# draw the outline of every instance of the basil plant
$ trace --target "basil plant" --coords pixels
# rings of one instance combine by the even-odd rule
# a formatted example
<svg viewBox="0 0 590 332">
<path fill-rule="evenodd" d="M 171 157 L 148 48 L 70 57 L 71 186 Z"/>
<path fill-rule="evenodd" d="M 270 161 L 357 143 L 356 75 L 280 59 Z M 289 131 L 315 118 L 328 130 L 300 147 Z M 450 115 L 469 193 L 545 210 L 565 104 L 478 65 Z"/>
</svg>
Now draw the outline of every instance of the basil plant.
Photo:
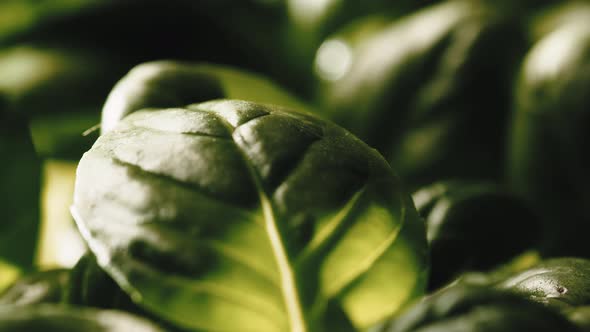
<svg viewBox="0 0 590 332">
<path fill-rule="evenodd" d="M 410 198 L 382 156 L 344 129 L 311 115 L 276 106 L 246 101 L 222 99 L 196 104 L 149 108 L 149 102 L 139 103 L 104 133 L 81 159 L 78 169 L 72 213 L 83 236 L 100 265 L 131 298 L 142 309 L 182 329 L 225 331 L 349 331 L 362 330 L 388 318 L 409 301 L 421 295 L 426 285 L 427 255 L 424 227 Z"/>
</svg>

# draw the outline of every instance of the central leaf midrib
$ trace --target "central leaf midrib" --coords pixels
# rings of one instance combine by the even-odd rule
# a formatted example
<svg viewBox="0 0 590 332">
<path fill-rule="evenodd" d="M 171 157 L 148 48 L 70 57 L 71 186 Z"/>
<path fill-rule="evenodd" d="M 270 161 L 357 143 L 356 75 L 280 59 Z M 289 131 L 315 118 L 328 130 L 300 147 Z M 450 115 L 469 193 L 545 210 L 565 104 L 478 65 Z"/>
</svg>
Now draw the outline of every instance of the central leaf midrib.
<svg viewBox="0 0 590 332">
<path fill-rule="evenodd" d="M 227 120 L 215 112 L 211 112 L 221 120 L 230 131 L 234 143 L 238 152 L 250 174 L 259 197 L 261 207 L 266 231 L 271 245 L 279 273 L 281 290 L 289 323 L 290 332 L 308 332 L 308 324 L 300 300 L 300 296 L 295 277 L 295 272 L 289 259 L 283 239 L 276 220 L 273 206 L 271 201 L 264 190 L 261 178 L 258 172 L 249 159 L 247 154 L 236 141 L 235 136 L 235 128 Z"/>
</svg>

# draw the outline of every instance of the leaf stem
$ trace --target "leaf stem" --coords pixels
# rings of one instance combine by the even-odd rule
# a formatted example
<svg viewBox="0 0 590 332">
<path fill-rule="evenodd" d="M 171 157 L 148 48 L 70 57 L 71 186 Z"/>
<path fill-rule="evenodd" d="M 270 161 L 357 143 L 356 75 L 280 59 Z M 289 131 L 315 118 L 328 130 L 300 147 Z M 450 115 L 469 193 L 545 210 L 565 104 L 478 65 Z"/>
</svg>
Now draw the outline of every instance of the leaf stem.
<svg viewBox="0 0 590 332">
<path fill-rule="evenodd" d="M 281 287 L 289 319 L 289 323 L 291 332 L 307 332 L 308 330 L 305 321 L 304 315 L 297 290 L 297 285 L 293 271 L 288 259 L 288 257 L 281 239 L 280 233 L 277 227 L 271 203 L 265 195 L 261 193 L 261 203 L 267 231 L 273 251 L 278 267 L 281 280 Z"/>
</svg>

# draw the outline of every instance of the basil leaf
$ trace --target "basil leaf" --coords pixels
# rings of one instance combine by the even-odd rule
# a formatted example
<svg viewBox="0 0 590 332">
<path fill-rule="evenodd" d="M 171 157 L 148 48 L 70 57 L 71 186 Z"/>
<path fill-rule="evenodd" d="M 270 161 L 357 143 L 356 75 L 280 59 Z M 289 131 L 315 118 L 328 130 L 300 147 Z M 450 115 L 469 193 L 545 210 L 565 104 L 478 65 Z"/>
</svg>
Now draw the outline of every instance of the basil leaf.
<svg viewBox="0 0 590 332">
<path fill-rule="evenodd" d="M 60 303 L 63 299 L 63 295 L 70 280 L 69 270 L 65 269 L 57 269 L 33 273 L 21 278 L 0 294 L 0 306 L 16 306 L 31 305 L 45 303 Z"/>
<path fill-rule="evenodd" d="M 320 103 L 329 117 L 379 150 L 396 168 L 402 179 L 414 189 L 441 179 L 458 177 L 463 178 L 496 180 L 500 178 L 504 167 L 504 134 L 511 101 L 511 85 L 513 69 L 518 61 L 524 41 L 524 33 L 512 14 L 507 14 L 482 1 L 443 1 L 381 26 L 358 40 L 348 38 L 352 34 L 336 35 L 325 42 L 318 51 L 316 59 L 320 62 L 323 52 L 330 52 L 332 61 L 324 61 L 332 75 L 321 78 Z"/>
<path fill-rule="evenodd" d="M 39 220 L 40 162 L 35 152 L 31 139 L 26 119 L 22 116 L 8 111 L 7 105 L 0 94 L 0 154 L 3 158 L 0 164 L 0 200 L 3 212 L 3 220 L 0 224 L 0 259 L 15 265 L 26 270 L 32 266 L 37 243 Z"/>
<path fill-rule="evenodd" d="M 106 310 L 72 308 L 44 305 L 39 306 L 11 308 L 7 307 L 0 308 L 0 331 L 5 332 L 22 331 L 35 332 L 39 331 L 48 332 L 118 332 L 122 331 L 137 332 L 161 332 L 165 331 L 152 323 L 144 319 L 126 313 Z"/>
<path fill-rule="evenodd" d="M 492 289 L 488 287 L 478 287 L 462 285 L 457 285 L 442 290 L 426 298 L 421 302 L 414 305 L 401 315 L 384 326 L 380 331 L 385 332 L 472 332 L 537 331 L 579 331 L 576 327 L 560 314 L 542 306 L 528 301 L 513 294 Z"/>
<path fill-rule="evenodd" d="M 6 95 L 14 111 L 29 118 L 32 137 L 37 151 L 40 156 L 60 159 L 79 160 L 83 152 L 91 147 L 95 137 L 82 135 L 86 130 L 98 124 L 100 120 L 100 110 L 112 86 L 125 71 L 122 66 L 109 55 L 96 49 L 79 49 L 57 45 L 37 44 L 26 44 L 0 50 L 0 70 L 3 74 L 0 78 L 0 91 Z"/>
<path fill-rule="evenodd" d="M 196 64 L 184 62 L 164 61 L 158 61 L 141 64 L 135 67 L 116 85 L 106 101 L 103 111 L 101 127 L 103 132 L 109 131 L 125 116 L 135 111 L 146 108 L 181 107 L 188 104 L 222 98 L 247 100 L 255 102 L 277 104 L 303 110 L 308 108 L 264 77 L 236 69 L 212 64 Z"/>
<path fill-rule="evenodd" d="M 514 275 L 508 278 L 498 285 L 501 288 L 508 289 L 516 293 L 533 301 L 541 303 L 551 307 L 563 309 L 590 304 L 590 261 L 586 259 L 576 258 L 557 258 L 544 261 L 528 269 Z"/>
<path fill-rule="evenodd" d="M 568 5 L 571 9 L 554 18 L 554 28 L 532 48 L 523 63 L 516 89 L 516 109 L 511 131 L 511 145 L 509 157 L 509 178 L 513 189 L 527 199 L 545 221 L 546 243 L 542 253 L 547 256 L 579 256 L 590 257 L 585 235 L 590 231 L 590 177 L 586 172 L 590 164 L 590 160 L 587 155 L 590 139 L 589 133 L 590 113 L 587 106 L 590 102 L 590 25 L 590 5 L 581 2 Z"/>
<path fill-rule="evenodd" d="M 143 312 L 137 308 L 126 293 L 120 289 L 120 288 L 108 274 L 98 266 L 95 257 L 89 253 L 85 253 L 79 260 L 70 272 L 69 279 L 69 284 L 64 293 L 64 302 L 70 305 L 83 306 L 87 306 L 99 308 L 122 310 L 143 316 Z"/>
<path fill-rule="evenodd" d="M 540 243 L 542 227 L 542 223 L 523 201 L 492 183 L 461 181 L 456 180 L 435 183 L 419 190 L 413 196 L 418 212 L 426 220 L 427 238 L 431 253 L 431 276 L 429 282 L 429 289 L 436 289 L 461 273 L 470 270 L 489 270 L 532 248 Z M 502 238 L 502 246 L 497 245 L 497 238 Z"/>
<path fill-rule="evenodd" d="M 79 165 L 72 212 L 80 230 L 99 263 L 140 306 L 182 327 L 218 331 L 326 331 L 337 325 L 342 331 L 367 327 L 391 315 L 407 302 L 422 293 L 425 285 L 427 255 L 423 225 L 410 199 L 384 159 L 375 151 L 341 128 L 311 115 L 287 110 L 280 107 L 235 100 L 219 100 L 172 109 L 137 111 L 123 119 L 114 129 L 99 138 L 93 148 L 85 154 Z"/>
</svg>

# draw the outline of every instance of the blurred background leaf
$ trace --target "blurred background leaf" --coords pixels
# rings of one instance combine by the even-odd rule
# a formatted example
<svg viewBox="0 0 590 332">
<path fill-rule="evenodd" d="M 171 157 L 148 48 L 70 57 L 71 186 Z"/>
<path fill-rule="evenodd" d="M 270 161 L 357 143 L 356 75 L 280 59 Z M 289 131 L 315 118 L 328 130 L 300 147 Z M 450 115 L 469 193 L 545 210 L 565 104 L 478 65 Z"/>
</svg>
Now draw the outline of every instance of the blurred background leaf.
<svg viewBox="0 0 590 332">
<path fill-rule="evenodd" d="M 37 244 L 39 219 L 40 162 L 35 152 L 25 117 L 10 111 L 4 100 L 0 98 L 0 154 L 2 158 L 0 164 L 0 199 L 3 216 L 0 225 L 0 259 L 19 269 L 26 270 L 32 267 Z M 0 274 L 10 273 L 5 268 Z"/>
</svg>

